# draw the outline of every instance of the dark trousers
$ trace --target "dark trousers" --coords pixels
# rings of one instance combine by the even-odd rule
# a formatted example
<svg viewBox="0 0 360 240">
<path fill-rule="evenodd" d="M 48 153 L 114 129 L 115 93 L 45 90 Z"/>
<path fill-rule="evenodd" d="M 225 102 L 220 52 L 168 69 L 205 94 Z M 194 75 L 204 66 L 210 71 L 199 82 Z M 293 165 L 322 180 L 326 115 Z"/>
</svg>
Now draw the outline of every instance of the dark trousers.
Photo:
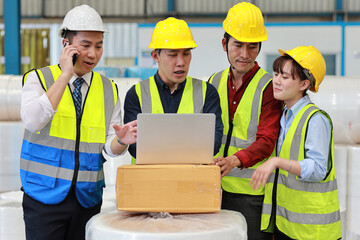
<svg viewBox="0 0 360 240">
<path fill-rule="evenodd" d="M 245 218 L 247 223 L 248 235 L 248 240 L 272 240 L 272 234 L 266 233 L 260 231 L 261 221 L 261 216 L 264 196 L 259 196 L 240 194 L 236 194 L 223 191 L 222 196 L 222 209 L 232 210 L 240 212 Z"/>
<path fill-rule="evenodd" d="M 80 205 L 75 196 L 75 190 L 71 190 L 69 194 L 64 201 L 56 205 L 47 205 L 35 200 L 26 194 L 24 192 L 23 203 L 24 219 L 25 223 L 26 237 L 27 240 L 85 240 L 85 227 L 88 220 L 93 216 L 100 212 L 102 202 L 91 208 L 85 208 Z"/>
</svg>

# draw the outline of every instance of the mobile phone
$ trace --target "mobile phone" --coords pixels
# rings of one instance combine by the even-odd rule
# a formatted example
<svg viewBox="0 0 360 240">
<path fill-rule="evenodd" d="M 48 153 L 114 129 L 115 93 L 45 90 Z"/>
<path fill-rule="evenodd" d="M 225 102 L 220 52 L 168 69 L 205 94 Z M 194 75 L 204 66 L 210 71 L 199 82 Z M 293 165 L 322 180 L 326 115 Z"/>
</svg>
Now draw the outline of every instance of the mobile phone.
<svg viewBox="0 0 360 240">
<path fill-rule="evenodd" d="M 74 66 L 76 62 L 77 61 L 78 55 L 76 54 L 74 54 L 72 60 Z M 66 46 L 68 42 L 66 41 L 65 40 L 64 47 Z"/>
</svg>

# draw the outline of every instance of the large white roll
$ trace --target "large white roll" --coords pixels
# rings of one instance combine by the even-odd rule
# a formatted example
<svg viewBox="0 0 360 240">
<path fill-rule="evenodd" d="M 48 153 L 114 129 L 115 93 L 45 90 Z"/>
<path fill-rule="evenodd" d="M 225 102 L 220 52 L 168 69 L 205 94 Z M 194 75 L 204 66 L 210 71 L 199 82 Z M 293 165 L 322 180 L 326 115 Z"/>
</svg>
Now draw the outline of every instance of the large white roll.
<svg viewBox="0 0 360 240">
<path fill-rule="evenodd" d="M 347 145 L 339 144 L 335 144 L 334 149 L 334 159 L 335 169 L 337 181 L 338 191 L 339 201 L 340 205 L 346 208 L 347 204 L 346 205 L 347 199 L 347 161 L 348 163 L 347 157 L 348 159 L 347 152 Z"/>
<path fill-rule="evenodd" d="M 341 227 L 341 233 L 342 239 L 346 239 L 346 225 L 347 227 L 346 222 L 346 208 L 341 205 L 340 206 L 340 211 Z"/>
<path fill-rule="evenodd" d="M 119 211 L 108 213 L 101 213 L 91 218 L 86 226 L 86 240 L 96 240 L 100 239 L 105 240 L 138 240 L 142 239 L 151 240 L 220 240 L 238 240 L 247 239 L 247 227 L 245 218 L 240 213 L 226 210 L 222 210 L 218 213 L 200 214 L 175 214 L 165 218 L 154 218 L 149 216 L 145 213 L 134 213 Z"/>
<path fill-rule="evenodd" d="M 10 122 L 4 121 L 0 121 L 0 192 L 6 191 L 19 190 L 21 185 L 20 180 L 20 154 L 23 136 L 24 128 L 21 121 Z"/>
<path fill-rule="evenodd" d="M 21 191 L 8 191 L 10 192 L 5 192 L 0 194 L 0 199 L 4 199 L 13 201 L 20 202 L 22 203 L 23 197 L 23 192 Z"/>
<path fill-rule="evenodd" d="M 106 190 L 112 189 L 111 190 L 115 191 L 116 178 L 117 170 L 118 167 L 124 165 L 131 164 L 131 156 L 127 151 L 125 154 L 115 157 L 114 158 L 109 156 L 104 153 L 103 154 L 106 160 L 108 160 L 103 164 L 105 180 L 106 188 Z"/>
<path fill-rule="evenodd" d="M 319 88 L 317 93 L 308 92 L 311 99 L 316 105 L 327 112 L 332 119 L 334 126 L 334 139 L 335 143 L 343 143 L 360 144 L 360 106 L 359 108 L 360 100 L 360 81 L 359 77 L 355 78 L 335 76 L 326 76 Z"/>
<path fill-rule="evenodd" d="M 347 225 L 350 231 L 356 234 L 360 235 L 360 209 L 359 205 L 360 201 L 360 189 L 359 185 L 360 173 L 360 144 L 355 146 L 348 146 L 348 191 L 347 214 Z"/>
<path fill-rule="evenodd" d="M 18 75 L 0 75 L 0 121 L 6 120 L 15 121 L 20 120 L 20 110 L 21 96 L 22 76 Z"/>
<path fill-rule="evenodd" d="M 23 219 L 23 212 L 21 202 L 5 199 L 0 199 L 0 240 L 25 240 L 25 227 Z"/>
</svg>

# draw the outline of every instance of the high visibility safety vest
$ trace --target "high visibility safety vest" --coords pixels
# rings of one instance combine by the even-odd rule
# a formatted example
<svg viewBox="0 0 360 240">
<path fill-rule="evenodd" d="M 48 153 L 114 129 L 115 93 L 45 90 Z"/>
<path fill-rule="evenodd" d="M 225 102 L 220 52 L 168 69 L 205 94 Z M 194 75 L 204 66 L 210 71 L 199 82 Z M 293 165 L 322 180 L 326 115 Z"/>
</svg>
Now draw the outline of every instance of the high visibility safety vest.
<svg viewBox="0 0 360 240">
<path fill-rule="evenodd" d="M 71 91 L 67 85 L 59 104 L 57 111 L 49 123 L 36 134 L 25 130 L 21 153 L 20 172 L 22 187 L 27 195 L 45 204 L 58 204 L 64 200 L 72 186 L 75 185 L 77 199 L 81 205 L 87 208 L 94 206 L 101 201 L 103 188 L 105 186 L 103 168 L 104 159 L 101 153 L 104 146 L 112 114 L 118 98 L 117 87 L 112 81 L 93 71 L 91 81 L 82 110 L 81 120 L 77 121 L 75 107 Z M 45 91 L 56 81 L 61 73 L 59 65 L 52 65 L 35 71 Z M 27 74 L 24 74 L 23 84 L 26 80 Z"/>
<path fill-rule="evenodd" d="M 275 225 L 282 232 L 291 238 L 304 240 L 309 239 L 339 239 L 341 236 L 341 227 L 339 206 L 337 185 L 334 166 L 334 148 L 333 135 L 332 133 L 330 145 L 328 168 L 329 170 L 324 180 L 316 182 L 308 182 L 300 181 L 297 176 L 279 168 L 271 176 L 265 188 L 265 194 L 261 224 L 261 230 L 268 232 L 273 232 Z M 285 137 L 279 156 L 281 158 L 296 160 L 301 161 L 305 158 L 305 152 L 304 147 L 308 123 L 310 119 L 318 111 L 327 116 L 331 124 L 331 118 L 325 113 L 312 104 L 308 104 L 296 115 Z"/>
<path fill-rule="evenodd" d="M 187 76 L 186 81 L 177 113 L 184 114 L 202 113 L 205 102 L 207 87 L 206 82 L 198 79 Z M 164 110 L 162 104 L 159 93 L 154 77 L 153 76 L 149 78 L 140 82 L 135 85 L 135 89 L 139 100 L 142 113 L 148 113 L 163 114 Z M 132 165 L 136 162 L 135 158 L 132 158 Z"/>
<path fill-rule="evenodd" d="M 224 156 L 222 157 L 230 156 L 241 150 L 250 146 L 256 139 L 257 127 L 259 122 L 261 111 L 263 92 L 271 81 L 272 80 L 271 75 L 264 70 L 260 68 L 248 85 L 238 105 L 232 123 L 230 118 L 228 96 L 228 81 L 229 67 L 225 70 L 214 74 L 210 79 L 210 83 L 212 83 L 218 91 L 220 98 L 220 102 L 222 113 L 222 120 L 224 125 L 222 143 L 219 152 L 215 157 Z M 228 175 L 222 178 L 222 188 L 226 191 L 239 194 L 260 195 L 264 195 L 264 188 L 261 187 L 257 190 L 253 190 L 249 185 L 251 177 L 256 168 L 263 163 L 267 159 L 265 159 L 251 167 L 242 169 L 236 168 L 232 169 Z"/>
</svg>

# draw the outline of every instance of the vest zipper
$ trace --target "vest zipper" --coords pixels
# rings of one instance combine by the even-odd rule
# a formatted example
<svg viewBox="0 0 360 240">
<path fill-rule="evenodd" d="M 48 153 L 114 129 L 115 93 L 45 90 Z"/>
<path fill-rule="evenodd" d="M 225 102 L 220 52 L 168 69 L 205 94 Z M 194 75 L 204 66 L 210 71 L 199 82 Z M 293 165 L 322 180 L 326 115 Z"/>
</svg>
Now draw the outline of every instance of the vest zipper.
<svg viewBox="0 0 360 240">
<path fill-rule="evenodd" d="M 229 130 L 227 136 L 226 143 L 224 149 L 224 153 L 223 157 L 227 157 L 228 155 L 228 151 L 231 139 L 233 128 L 233 124 L 231 121 L 229 124 Z"/>
<path fill-rule="evenodd" d="M 77 129 L 75 149 L 75 164 L 74 173 L 72 181 L 72 185 L 76 190 L 76 184 L 79 168 L 79 154 L 80 136 L 80 128 L 81 118 L 76 120 L 77 124 Z"/>
</svg>

